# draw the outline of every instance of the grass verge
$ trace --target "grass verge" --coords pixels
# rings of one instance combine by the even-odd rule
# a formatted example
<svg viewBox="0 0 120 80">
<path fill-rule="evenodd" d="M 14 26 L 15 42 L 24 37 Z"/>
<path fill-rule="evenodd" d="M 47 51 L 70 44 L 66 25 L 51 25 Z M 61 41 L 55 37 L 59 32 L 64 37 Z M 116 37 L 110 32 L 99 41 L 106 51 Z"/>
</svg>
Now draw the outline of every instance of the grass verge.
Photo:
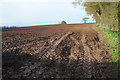
<svg viewBox="0 0 120 80">
<path fill-rule="evenodd" d="M 120 32 L 116 32 L 103 28 L 98 25 L 97 24 L 97 28 L 101 30 L 102 32 L 102 36 L 105 40 L 106 45 L 107 43 L 108 48 L 111 52 L 111 54 L 110 54 L 114 62 L 118 63 L 118 67 L 120 67 L 120 40 L 119 42 L 120 36 Z"/>
</svg>

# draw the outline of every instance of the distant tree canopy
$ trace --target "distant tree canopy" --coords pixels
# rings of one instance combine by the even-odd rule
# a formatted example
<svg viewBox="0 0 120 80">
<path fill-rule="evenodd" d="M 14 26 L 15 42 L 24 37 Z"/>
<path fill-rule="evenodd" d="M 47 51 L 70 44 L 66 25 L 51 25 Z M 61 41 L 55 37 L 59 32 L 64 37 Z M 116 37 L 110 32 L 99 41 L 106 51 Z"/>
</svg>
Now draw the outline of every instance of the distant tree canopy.
<svg viewBox="0 0 120 80">
<path fill-rule="evenodd" d="M 2 26 L 2 28 L 16 28 L 16 26 Z"/>
<path fill-rule="evenodd" d="M 96 23 L 103 27 L 107 28 L 114 31 L 118 31 L 120 26 L 119 25 L 118 23 L 120 22 L 119 19 L 120 21 L 120 2 L 84 2 L 83 4 L 85 7 L 85 11 L 86 9 L 87 14 L 92 15 L 93 15 L 93 17 L 96 21 Z"/>
<path fill-rule="evenodd" d="M 66 21 L 62 21 L 61 24 L 67 24 Z"/>
<path fill-rule="evenodd" d="M 81 20 L 84 21 L 85 24 L 89 18 L 86 17 Z"/>
</svg>

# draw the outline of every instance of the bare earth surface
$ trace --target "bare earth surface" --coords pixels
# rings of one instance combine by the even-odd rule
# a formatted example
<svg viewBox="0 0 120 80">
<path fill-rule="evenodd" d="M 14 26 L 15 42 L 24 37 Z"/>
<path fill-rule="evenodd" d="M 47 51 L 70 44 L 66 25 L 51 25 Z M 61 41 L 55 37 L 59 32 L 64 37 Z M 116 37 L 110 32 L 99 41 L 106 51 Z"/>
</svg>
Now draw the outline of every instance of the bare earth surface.
<svg viewBox="0 0 120 80">
<path fill-rule="evenodd" d="M 92 23 L 90 24 L 64 24 L 58 25 L 38 26 L 22 28 L 17 28 L 3 29 L 3 33 L 2 37 L 3 41 L 2 45 L 3 49 L 3 78 L 93 78 L 117 78 L 118 76 L 116 64 L 114 62 L 110 62 L 111 58 L 109 57 L 109 53 L 105 46 L 100 39 L 98 32 L 95 30 Z"/>
</svg>

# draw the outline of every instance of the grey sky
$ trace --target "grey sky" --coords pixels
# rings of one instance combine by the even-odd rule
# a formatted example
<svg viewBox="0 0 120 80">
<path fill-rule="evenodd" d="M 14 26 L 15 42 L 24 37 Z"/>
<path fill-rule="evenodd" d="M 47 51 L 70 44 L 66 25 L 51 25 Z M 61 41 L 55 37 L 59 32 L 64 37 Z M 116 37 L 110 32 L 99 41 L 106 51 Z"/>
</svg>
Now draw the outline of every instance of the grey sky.
<svg viewBox="0 0 120 80">
<path fill-rule="evenodd" d="M 63 20 L 64 20 L 68 23 L 80 23 L 83 17 L 90 17 L 91 19 L 90 18 L 89 22 L 93 22 L 91 16 L 88 16 L 85 11 L 83 6 L 79 6 L 76 8 L 73 7 L 75 6 L 71 3 L 75 0 L 18 0 L 20 1 L 16 0 L 1 0 L 0 3 L 1 12 L 0 21 L 1 22 L 0 25 L 7 25 L 11 26 L 14 25 L 19 26 L 34 25 L 38 25 L 53 24 L 57 24 L 61 22 Z"/>
</svg>

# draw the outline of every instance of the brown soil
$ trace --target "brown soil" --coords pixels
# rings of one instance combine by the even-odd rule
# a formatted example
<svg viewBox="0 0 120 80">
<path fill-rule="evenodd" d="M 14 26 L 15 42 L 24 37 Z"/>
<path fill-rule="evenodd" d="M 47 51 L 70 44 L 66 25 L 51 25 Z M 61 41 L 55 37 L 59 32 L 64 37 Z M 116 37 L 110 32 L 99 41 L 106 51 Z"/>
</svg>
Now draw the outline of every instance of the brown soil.
<svg viewBox="0 0 120 80">
<path fill-rule="evenodd" d="M 3 33 L 2 37 L 3 41 L 2 43 L 3 51 L 3 78 L 21 78 L 19 79 L 26 78 L 93 78 L 91 79 L 98 78 L 118 78 L 117 72 L 117 68 L 116 63 L 112 62 L 111 63 L 111 58 L 109 57 L 109 53 L 104 44 L 100 39 L 98 32 L 94 30 L 93 24 L 88 23 L 90 24 L 61 24 L 57 25 L 39 26 L 35 26 L 22 28 L 9 28 L 3 29 Z"/>
</svg>

